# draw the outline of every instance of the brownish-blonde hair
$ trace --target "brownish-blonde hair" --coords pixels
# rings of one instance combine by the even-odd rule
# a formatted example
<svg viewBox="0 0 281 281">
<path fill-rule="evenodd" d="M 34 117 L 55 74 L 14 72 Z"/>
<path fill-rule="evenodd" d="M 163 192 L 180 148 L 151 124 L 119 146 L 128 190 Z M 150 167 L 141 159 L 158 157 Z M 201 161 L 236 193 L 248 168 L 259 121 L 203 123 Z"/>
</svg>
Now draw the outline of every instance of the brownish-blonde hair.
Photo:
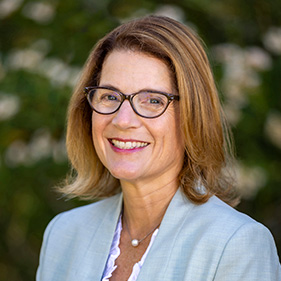
<svg viewBox="0 0 281 281">
<path fill-rule="evenodd" d="M 83 199 L 91 199 L 111 196 L 119 191 L 119 181 L 113 177 L 100 161 L 95 151 L 92 140 L 91 123 L 92 110 L 88 104 L 83 92 L 84 87 L 98 85 L 103 63 L 108 54 L 114 50 L 131 50 L 144 53 L 160 59 L 169 67 L 174 81 L 174 86 L 180 97 L 180 127 L 185 143 L 185 155 L 183 167 L 179 175 L 179 182 L 187 198 L 198 204 L 206 202 L 212 195 L 216 195 L 229 204 L 234 206 L 237 202 L 231 178 L 224 173 L 231 146 L 228 127 L 224 117 L 208 59 L 199 38 L 186 26 L 170 18 L 152 15 L 123 24 L 112 31 L 99 41 L 90 54 L 85 66 L 79 83 L 72 96 L 69 107 L 68 116 L 67 137 L 66 141 L 68 154 L 74 172 L 60 191 L 71 197 L 79 197 Z M 204 192 L 198 188 L 198 184 L 204 186 Z"/>
</svg>

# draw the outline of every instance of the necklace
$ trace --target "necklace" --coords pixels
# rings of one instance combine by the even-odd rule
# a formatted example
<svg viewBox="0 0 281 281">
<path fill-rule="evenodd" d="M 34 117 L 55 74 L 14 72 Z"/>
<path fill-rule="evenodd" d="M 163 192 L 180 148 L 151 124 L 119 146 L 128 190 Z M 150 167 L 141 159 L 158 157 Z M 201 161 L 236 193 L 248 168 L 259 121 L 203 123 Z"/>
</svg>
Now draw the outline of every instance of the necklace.
<svg viewBox="0 0 281 281">
<path fill-rule="evenodd" d="M 144 240 L 153 232 L 160 226 L 160 223 L 151 231 L 141 239 L 135 239 L 137 238 L 132 239 L 131 235 L 126 223 L 125 222 L 125 226 L 127 230 L 130 237 L 131 243 L 132 246 L 135 247 L 136 247 Z"/>
</svg>

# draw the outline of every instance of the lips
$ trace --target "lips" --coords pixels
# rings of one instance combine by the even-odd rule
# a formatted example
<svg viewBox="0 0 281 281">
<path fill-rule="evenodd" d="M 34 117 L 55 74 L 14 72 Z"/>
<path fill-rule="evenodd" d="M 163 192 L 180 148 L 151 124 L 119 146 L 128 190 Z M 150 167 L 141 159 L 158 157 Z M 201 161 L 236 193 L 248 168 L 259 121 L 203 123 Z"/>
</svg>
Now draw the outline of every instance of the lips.
<svg viewBox="0 0 281 281">
<path fill-rule="evenodd" d="M 134 141 L 122 141 L 115 139 L 110 139 L 111 144 L 115 147 L 120 148 L 118 149 L 129 150 L 138 148 L 142 148 L 145 147 L 149 145 L 150 144 L 146 142 Z"/>
</svg>

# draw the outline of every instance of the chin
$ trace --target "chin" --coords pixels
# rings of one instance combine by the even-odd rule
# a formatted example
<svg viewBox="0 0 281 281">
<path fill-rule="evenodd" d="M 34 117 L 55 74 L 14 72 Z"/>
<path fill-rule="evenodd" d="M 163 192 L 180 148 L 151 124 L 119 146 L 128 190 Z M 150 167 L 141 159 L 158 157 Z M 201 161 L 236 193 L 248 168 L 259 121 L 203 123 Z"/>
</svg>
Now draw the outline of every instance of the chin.
<svg viewBox="0 0 281 281">
<path fill-rule="evenodd" d="M 118 172 L 111 172 L 112 176 L 120 180 L 132 182 L 133 181 L 137 181 L 140 177 L 137 173 L 137 172 L 128 171 L 124 172 L 120 172 L 120 171 Z"/>
</svg>

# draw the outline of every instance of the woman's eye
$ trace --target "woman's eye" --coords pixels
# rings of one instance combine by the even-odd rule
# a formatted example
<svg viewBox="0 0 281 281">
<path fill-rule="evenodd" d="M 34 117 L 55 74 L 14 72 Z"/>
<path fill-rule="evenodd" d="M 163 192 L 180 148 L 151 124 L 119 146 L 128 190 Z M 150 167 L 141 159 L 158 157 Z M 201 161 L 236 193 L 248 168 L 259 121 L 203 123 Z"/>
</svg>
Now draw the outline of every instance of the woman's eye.
<svg viewBox="0 0 281 281">
<path fill-rule="evenodd" d="M 105 101 L 116 101 L 118 99 L 116 95 L 109 93 L 105 94 L 103 94 L 100 99 L 100 100 Z"/>
<path fill-rule="evenodd" d="M 149 103 L 154 104 L 160 104 L 161 102 L 161 100 L 153 98 L 152 97 L 149 101 Z"/>
<path fill-rule="evenodd" d="M 165 104 L 165 100 L 161 97 L 152 97 L 148 99 L 148 103 L 152 105 L 159 106 L 161 106 Z"/>
<path fill-rule="evenodd" d="M 140 106 L 144 107 L 151 108 L 155 109 L 157 106 L 157 108 L 165 106 L 165 97 L 164 99 L 161 95 L 157 94 L 145 93 L 143 93 L 138 95 L 136 101 Z"/>
<path fill-rule="evenodd" d="M 109 100 L 115 100 L 118 98 L 116 96 L 112 95 L 107 95 L 106 99 L 107 98 Z"/>
</svg>

